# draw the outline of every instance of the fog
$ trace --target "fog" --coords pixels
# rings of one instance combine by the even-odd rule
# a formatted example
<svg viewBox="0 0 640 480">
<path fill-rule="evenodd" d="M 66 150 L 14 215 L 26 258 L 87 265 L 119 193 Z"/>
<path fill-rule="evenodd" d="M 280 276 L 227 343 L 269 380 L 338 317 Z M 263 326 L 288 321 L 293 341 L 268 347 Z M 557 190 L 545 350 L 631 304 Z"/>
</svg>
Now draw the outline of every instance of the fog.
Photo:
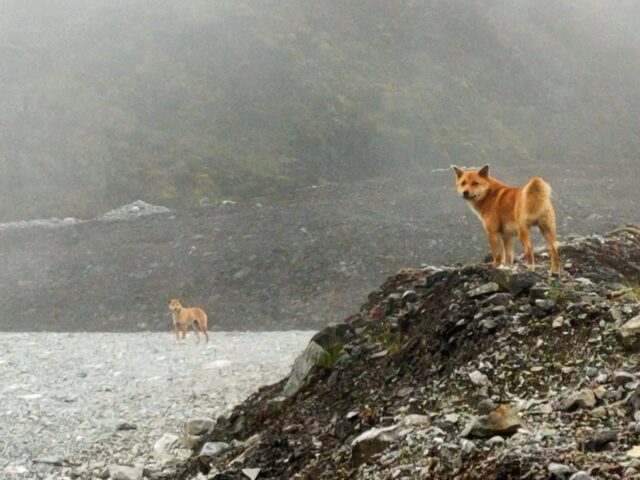
<svg viewBox="0 0 640 480">
<path fill-rule="evenodd" d="M 387 276 L 406 266 L 477 261 L 488 252 L 481 225 L 456 195 L 450 163 L 478 166 L 489 162 L 492 174 L 510 184 L 523 184 L 531 175 L 542 175 L 553 187 L 561 239 L 638 221 L 639 196 L 637 186 L 640 143 L 640 8 L 638 1 L 506 1 L 494 0 L 432 1 L 256 1 L 96 0 L 4 1 L 0 9 L 0 221 L 76 217 L 53 228 L 0 226 L 0 294 L 5 300 L 2 330 L 167 330 L 166 299 L 176 296 L 209 309 L 212 326 L 229 329 L 317 327 L 355 312 L 367 294 Z M 157 206 L 158 214 L 111 222 L 100 215 L 139 199 Z"/>
<path fill-rule="evenodd" d="M 307 185 L 403 174 L 414 177 L 453 163 L 473 165 L 492 163 L 495 172 L 515 172 L 514 181 L 533 172 L 561 175 L 558 165 L 574 170 L 571 175 L 599 178 L 605 165 L 631 173 L 638 166 L 640 103 L 640 8 L 636 1 L 501 1 L 497 0 L 429 1 L 342 1 L 338 2 L 274 1 L 75 0 L 33 1 L 3 1 L 0 10 L 0 182 L 0 221 L 71 215 L 88 218 L 139 198 L 173 208 L 189 209 L 205 196 L 213 200 L 289 196 Z"/>
</svg>

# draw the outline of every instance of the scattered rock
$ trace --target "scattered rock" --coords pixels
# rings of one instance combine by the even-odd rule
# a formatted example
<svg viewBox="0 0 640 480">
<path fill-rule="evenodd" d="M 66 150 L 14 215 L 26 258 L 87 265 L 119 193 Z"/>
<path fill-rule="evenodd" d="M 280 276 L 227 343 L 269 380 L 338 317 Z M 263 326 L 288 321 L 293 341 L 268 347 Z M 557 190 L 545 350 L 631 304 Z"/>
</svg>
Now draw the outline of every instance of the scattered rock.
<svg viewBox="0 0 640 480">
<path fill-rule="evenodd" d="M 594 437 L 585 442 L 584 447 L 586 451 L 592 451 L 590 452 L 600 451 L 606 449 L 610 443 L 618 441 L 618 432 L 611 430 L 603 430 L 596 433 Z"/>
<path fill-rule="evenodd" d="M 136 430 L 137 426 L 131 423 L 127 422 L 120 422 L 116 427 L 116 431 L 123 431 Z"/>
<path fill-rule="evenodd" d="M 489 398 L 485 398 L 479 402 L 477 407 L 478 411 L 481 415 L 486 415 L 490 413 L 498 407 L 498 405 L 490 399 Z"/>
<path fill-rule="evenodd" d="M 34 463 L 38 463 L 61 467 L 65 465 L 65 460 L 63 457 L 55 456 L 52 456 L 48 457 L 40 457 L 33 460 Z"/>
<path fill-rule="evenodd" d="M 260 474 L 261 473 L 261 469 L 257 468 L 246 468 L 242 470 L 242 473 L 251 480 L 256 480 Z"/>
<path fill-rule="evenodd" d="M 536 276 L 529 272 L 519 273 L 510 275 L 507 281 L 507 288 L 510 294 L 515 296 L 519 295 L 523 293 L 527 293 L 531 287 L 532 287 L 537 283 L 538 279 Z"/>
<path fill-rule="evenodd" d="M 212 457 L 231 448 L 229 444 L 225 442 L 206 442 L 202 447 L 199 453 L 199 457 Z"/>
<path fill-rule="evenodd" d="M 506 293 L 495 293 L 495 294 L 486 299 L 484 303 L 488 305 L 501 306 L 507 306 L 512 303 L 512 298 L 510 294 Z"/>
<path fill-rule="evenodd" d="M 489 381 L 488 377 L 479 371 L 475 371 L 469 374 L 469 377 L 472 383 L 477 386 L 484 387 L 488 386 L 490 382 Z"/>
<path fill-rule="evenodd" d="M 408 290 L 403 293 L 402 297 L 402 301 L 405 303 L 413 303 L 417 301 L 418 299 L 417 293 L 413 290 Z"/>
<path fill-rule="evenodd" d="M 351 444 L 352 450 L 352 462 L 357 466 L 365 462 L 374 455 L 383 451 L 391 444 L 398 441 L 409 433 L 415 427 L 428 425 L 429 421 L 428 417 L 420 415 L 409 415 L 396 425 L 382 428 L 373 428 L 363 433 L 354 439 Z"/>
<path fill-rule="evenodd" d="M 583 471 L 579 471 L 572 474 L 569 478 L 569 480 L 592 480 L 592 478 L 587 472 Z"/>
<path fill-rule="evenodd" d="M 215 425 L 215 421 L 211 419 L 193 419 L 186 422 L 185 426 L 185 430 L 188 435 L 200 436 L 204 434 L 211 429 Z"/>
<path fill-rule="evenodd" d="M 640 315 L 634 317 L 622 325 L 619 329 L 619 334 L 623 345 L 629 350 L 636 351 L 640 349 Z"/>
<path fill-rule="evenodd" d="M 180 440 L 178 436 L 173 434 L 165 433 L 161 438 L 156 441 L 153 447 L 153 452 L 155 457 L 159 460 L 163 460 L 172 457 L 171 451 L 178 448 Z"/>
<path fill-rule="evenodd" d="M 467 437 L 488 438 L 497 435 L 511 435 L 517 432 L 519 428 L 524 426 L 522 421 L 513 408 L 507 405 L 501 405 L 488 415 L 474 418 L 469 421 L 461 433 L 461 437 Z"/>
<path fill-rule="evenodd" d="M 494 282 L 489 282 L 474 289 L 469 292 L 469 296 L 472 298 L 481 296 L 493 293 L 498 292 L 500 288 L 498 284 Z"/>
<path fill-rule="evenodd" d="M 567 477 L 576 471 L 575 468 L 570 467 L 566 465 L 558 463 L 553 463 L 553 462 L 548 465 L 548 471 L 554 478 L 558 478 L 563 479 Z"/>
<path fill-rule="evenodd" d="M 634 375 L 627 372 L 622 371 L 618 371 L 613 373 L 613 382 L 616 387 L 624 386 L 629 383 L 635 381 L 636 379 Z"/>
<path fill-rule="evenodd" d="M 121 465 L 114 464 L 109 466 L 108 469 L 109 475 L 112 480 L 142 480 L 143 476 L 143 467 L 133 467 Z"/>
<path fill-rule="evenodd" d="M 535 302 L 535 306 L 539 308 L 545 312 L 549 312 L 553 310 L 556 306 L 556 301 L 551 299 L 536 299 Z"/>
<path fill-rule="evenodd" d="M 559 409 L 565 411 L 573 411 L 577 409 L 590 409 L 596 406 L 596 398 L 592 390 L 586 389 L 572 394 L 560 401 L 559 405 Z"/>
<path fill-rule="evenodd" d="M 285 396 L 289 397 L 294 395 L 306 384 L 309 374 L 326 352 L 319 344 L 312 340 L 305 349 L 295 361 L 291 372 L 282 392 Z"/>
</svg>

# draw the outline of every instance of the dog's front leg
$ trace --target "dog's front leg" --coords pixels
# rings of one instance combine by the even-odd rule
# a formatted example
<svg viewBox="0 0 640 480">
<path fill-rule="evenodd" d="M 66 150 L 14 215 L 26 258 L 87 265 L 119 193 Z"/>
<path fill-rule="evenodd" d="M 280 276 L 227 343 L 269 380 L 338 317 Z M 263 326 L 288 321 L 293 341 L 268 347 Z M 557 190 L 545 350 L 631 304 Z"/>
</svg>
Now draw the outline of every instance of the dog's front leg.
<svg viewBox="0 0 640 480">
<path fill-rule="evenodd" d="M 173 324 L 174 331 L 176 338 L 176 339 L 178 342 L 180 341 L 178 325 L 176 321 L 174 319 Z"/>
<path fill-rule="evenodd" d="M 502 259 L 502 253 L 503 247 L 501 238 L 499 232 L 488 232 L 488 239 L 490 247 L 492 252 L 493 260 L 493 266 L 496 268 L 500 266 Z"/>
</svg>

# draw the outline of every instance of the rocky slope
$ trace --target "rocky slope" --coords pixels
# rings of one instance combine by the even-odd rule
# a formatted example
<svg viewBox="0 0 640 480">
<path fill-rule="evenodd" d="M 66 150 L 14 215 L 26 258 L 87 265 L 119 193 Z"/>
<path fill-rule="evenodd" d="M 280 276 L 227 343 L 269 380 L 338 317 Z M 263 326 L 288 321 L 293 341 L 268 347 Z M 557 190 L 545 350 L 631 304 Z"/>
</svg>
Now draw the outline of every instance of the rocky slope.
<svg viewBox="0 0 640 480">
<path fill-rule="evenodd" d="M 186 212 L 165 211 L 148 207 L 137 203 L 90 221 L 69 220 L 36 225 L 16 224 L 0 227 L 0 296 L 3 300 L 0 330 L 107 331 L 167 330 L 171 321 L 166 316 L 166 299 L 179 296 L 188 304 L 201 305 L 208 311 L 212 328 L 229 330 L 252 329 L 320 328 L 344 317 L 357 308 L 357 301 L 373 289 L 381 279 L 407 265 L 460 262 L 479 259 L 488 248 L 481 225 L 454 193 L 452 173 L 447 170 L 355 183 L 347 186 L 329 185 L 300 191 L 288 201 L 274 202 L 259 198 L 251 202 L 207 204 Z M 547 169 L 539 173 L 553 180 L 560 234 L 603 231 L 637 215 L 637 202 L 634 195 L 619 196 L 621 191 L 635 191 L 634 175 L 620 175 L 596 196 L 591 195 L 593 171 L 580 178 L 573 172 Z M 516 168 L 501 173 L 501 178 L 516 183 L 532 173 Z"/>
<path fill-rule="evenodd" d="M 626 227 L 604 235 L 575 238 L 564 243 L 560 250 L 565 267 L 560 278 L 548 279 L 544 265 L 535 272 L 496 270 L 483 263 L 451 268 L 404 269 L 373 292 L 357 314 L 317 334 L 296 362 L 289 378 L 259 390 L 200 437 L 191 460 L 171 478 L 260 479 L 305 478 L 343 479 L 476 478 L 634 478 L 640 475 L 640 373 L 637 351 L 640 346 L 640 228 Z M 542 264 L 547 259 L 542 251 L 537 258 Z"/>
</svg>

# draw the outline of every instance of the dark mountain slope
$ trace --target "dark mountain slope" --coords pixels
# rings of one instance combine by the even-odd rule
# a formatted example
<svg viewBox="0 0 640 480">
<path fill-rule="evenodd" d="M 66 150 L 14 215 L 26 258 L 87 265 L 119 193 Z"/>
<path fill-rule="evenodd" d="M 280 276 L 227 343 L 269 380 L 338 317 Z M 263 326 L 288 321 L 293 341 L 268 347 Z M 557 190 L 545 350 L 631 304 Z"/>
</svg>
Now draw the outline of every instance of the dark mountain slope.
<svg viewBox="0 0 640 480">
<path fill-rule="evenodd" d="M 0 127 L 0 220 L 70 215 L 87 217 L 138 198 L 172 207 L 194 206 L 204 195 L 213 199 L 284 195 L 304 186 L 325 181 L 349 182 L 408 168 L 427 170 L 454 162 L 475 165 L 491 160 L 498 167 L 541 168 L 561 164 L 583 169 L 599 165 L 636 165 L 639 139 L 640 9 L 635 1 L 603 2 L 466 0 L 313 2 L 298 0 L 241 2 L 197 0 L 187 4 L 175 0 L 97 1 L 49 1 L 40 10 L 18 0 L 4 2 L 0 19 L 0 97 L 4 106 Z"/>
</svg>

